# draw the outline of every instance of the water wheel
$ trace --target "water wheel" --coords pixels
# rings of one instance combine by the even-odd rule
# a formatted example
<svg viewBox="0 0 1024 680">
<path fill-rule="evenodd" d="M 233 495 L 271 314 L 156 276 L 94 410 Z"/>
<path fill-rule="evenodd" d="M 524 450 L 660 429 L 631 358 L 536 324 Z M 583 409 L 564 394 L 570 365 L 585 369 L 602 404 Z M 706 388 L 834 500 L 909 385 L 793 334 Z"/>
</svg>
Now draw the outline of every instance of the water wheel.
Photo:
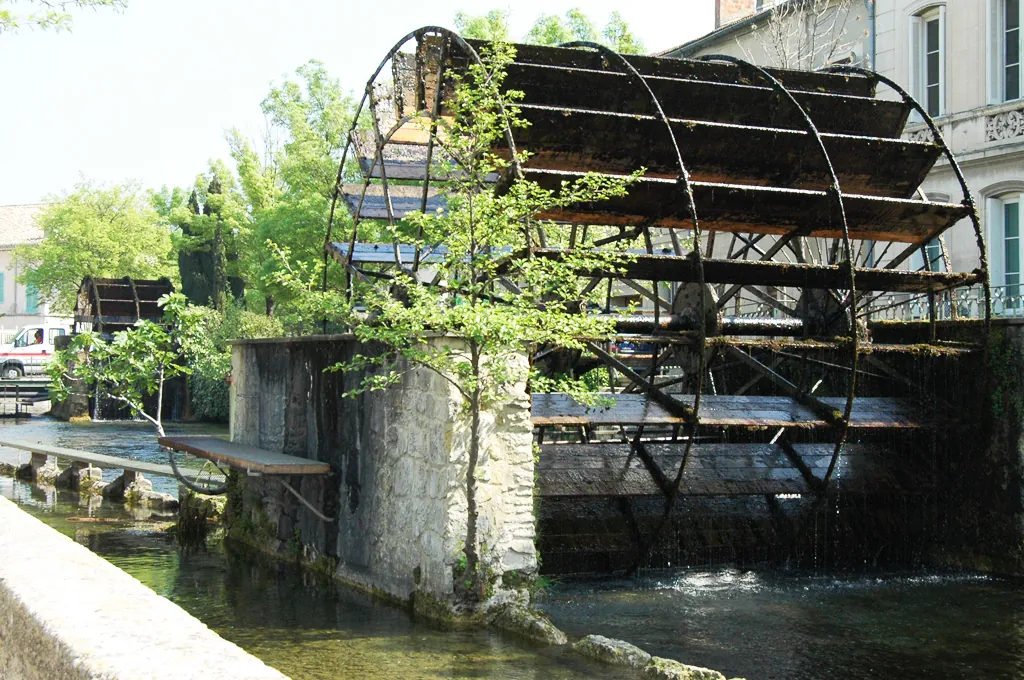
<svg viewBox="0 0 1024 680">
<path fill-rule="evenodd" d="M 558 259 L 568 250 L 627 242 L 633 253 L 623 272 L 579 271 L 604 297 L 605 312 L 616 316 L 618 334 L 612 343 L 591 343 L 585 353 L 544 352 L 537 359 L 557 371 L 604 371 L 617 406 L 592 410 L 563 395 L 534 395 L 534 421 L 542 446 L 540 495 L 547 498 L 654 498 L 659 511 L 634 537 L 641 557 L 651 550 L 681 496 L 704 495 L 826 498 L 844 455 L 856 453 L 865 432 L 923 428 L 937 416 L 906 399 L 858 395 L 858 387 L 878 379 L 911 381 L 886 359 L 912 351 L 920 341 L 946 353 L 977 351 L 986 338 L 990 313 L 986 257 L 977 211 L 965 184 L 962 203 L 924 201 L 918 189 L 935 162 L 944 157 L 963 181 L 957 165 L 925 111 L 890 80 L 851 66 L 816 72 L 765 69 L 728 57 L 682 60 L 616 54 L 599 45 L 579 43 L 559 48 L 519 45 L 504 85 L 526 93 L 520 108 L 530 127 L 505 135 L 504 146 L 530 150 L 529 162 L 514 171 L 552 191 L 586 172 L 622 175 L 646 169 L 625 197 L 538 214 L 560 228 L 537 231 L 531 256 Z M 432 124 L 445 114 L 452 76 L 478 60 L 483 45 L 436 27 L 410 33 L 389 52 L 367 85 L 363 106 L 371 119 L 370 131 L 353 130 L 346 158 L 355 157 L 361 181 L 344 184 L 345 160 L 339 173 L 338 202 L 356 219 L 399 220 L 410 211 L 444 209 L 444 177 L 432 176 L 431 161 L 437 153 Z M 327 238 L 326 249 L 353 277 L 374 278 L 397 266 L 418 271 L 443 244 L 423 249 L 397 243 L 358 243 L 353 229 L 346 243 Z M 970 286 L 983 290 L 979 344 L 944 338 L 943 317 L 955 317 Z M 961 220 L 969 220 L 977 239 L 976 267 L 956 272 L 941 235 Z M 917 303 L 923 321 L 896 339 L 883 321 L 892 307 Z M 927 122 L 933 138 L 925 141 L 902 139 L 904 127 L 914 113 Z M 879 97 L 879 84 L 893 89 L 897 98 Z M 508 183 L 495 177 L 496 191 Z"/>
</svg>

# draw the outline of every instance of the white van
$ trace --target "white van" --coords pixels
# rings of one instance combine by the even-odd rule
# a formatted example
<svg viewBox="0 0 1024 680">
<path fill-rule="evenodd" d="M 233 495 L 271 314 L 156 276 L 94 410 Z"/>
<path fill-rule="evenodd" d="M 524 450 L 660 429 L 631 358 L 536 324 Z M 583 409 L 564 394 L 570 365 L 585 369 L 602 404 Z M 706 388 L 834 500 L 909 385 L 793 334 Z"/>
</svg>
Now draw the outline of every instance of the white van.
<svg viewBox="0 0 1024 680">
<path fill-rule="evenodd" d="M 26 375 L 43 374 L 47 363 L 53 358 L 55 337 L 71 333 L 68 327 L 53 324 L 24 326 L 20 329 L 11 343 L 0 345 L 0 380 L 14 380 Z"/>
</svg>

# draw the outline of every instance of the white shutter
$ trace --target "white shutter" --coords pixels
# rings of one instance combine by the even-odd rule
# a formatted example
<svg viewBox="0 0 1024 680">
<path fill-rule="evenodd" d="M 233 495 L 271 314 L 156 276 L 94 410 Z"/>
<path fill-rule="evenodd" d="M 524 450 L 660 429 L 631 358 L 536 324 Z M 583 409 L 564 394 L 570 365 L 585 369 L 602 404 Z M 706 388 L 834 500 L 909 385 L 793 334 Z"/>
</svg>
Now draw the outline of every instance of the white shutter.
<svg viewBox="0 0 1024 680">
<path fill-rule="evenodd" d="M 939 115 L 943 115 L 947 112 L 946 95 L 946 65 L 947 61 L 946 44 L 946 29 L 945 25 L 946 9 L 946 5 L 940 5 L 938 18 L 939 42 Z"/>
<path fill-rule="evenodd" d="M 997 198 L 987 198 L 986 205 L 987 241 L 989 256 L 990 278 L 992 287 L 1002 287 L 1005 283 L 1005 255 L 1003 227 L 1003 214 L 1002 201 Z"/>
</svg>

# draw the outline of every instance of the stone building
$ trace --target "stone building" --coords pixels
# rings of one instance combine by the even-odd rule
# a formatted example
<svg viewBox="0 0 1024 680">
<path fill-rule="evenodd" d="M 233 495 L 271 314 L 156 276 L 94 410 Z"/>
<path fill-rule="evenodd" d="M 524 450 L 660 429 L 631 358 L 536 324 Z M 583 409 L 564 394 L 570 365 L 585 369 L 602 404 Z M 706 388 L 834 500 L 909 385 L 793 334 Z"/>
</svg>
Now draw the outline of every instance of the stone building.
<svg viewBox="0 0 1024 680">
<path fill-rule="evenodd" d="M 833 0 L 833 6 L 846 5 L 845 33 L 841 39 L 852 46 L 830 61 L 853 61 L 889 77 L 914 96 L 931 115 L 962 168 L 981 217 L 988 248 L 997 313 L 1014 313 L 1021 308 L 1024 241 L 1019 231 L 1021 197 L 1024 192 L 1024 89 L 1020 59 L 1022 48 L 1021 16 L 1024 1 L 1010 0 Z M 786 9 L 795 18 L 808 6 L 826 4 L 821 0 L 790 0 L 767 7 L 757 0 L 716 0 L 717 30 L 695 40 L 664 52 L 659 56 L 692 57 L 721 52 L 767 65 L 780 65 L 778 55 L 764 49 L 766 28 L 773 13 Z M 969 270 L 978 265 L 974 231 L 965 219 L 944 235 L 954 270 Z M 923 186 L 928 199 L 958 202 L 964 197 L 950 165 L 939 159 Z M 927 125 L 918 117 L 911 119 L 905 134 L 910 139 L 928 139 Z"/>
</svg>

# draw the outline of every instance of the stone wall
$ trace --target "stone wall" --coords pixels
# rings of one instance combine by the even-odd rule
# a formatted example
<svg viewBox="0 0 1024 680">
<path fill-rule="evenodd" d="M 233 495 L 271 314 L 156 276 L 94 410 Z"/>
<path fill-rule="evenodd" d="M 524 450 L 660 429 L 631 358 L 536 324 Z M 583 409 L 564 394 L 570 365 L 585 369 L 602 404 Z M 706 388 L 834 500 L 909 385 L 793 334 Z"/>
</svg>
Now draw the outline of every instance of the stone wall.
<svg viewBox="0 0 1024 680">
<path fill-rule="evenodd" d="M 147 678 L 166 680 L 200 677 L 209 680 L 242 678 L 287 680 L 285 676 L 208 629 L 204 624 L 108 562 L 24 512 L 0 496 L 0 610 L 0 678 L 7 680 L 66 680 Z"/>
<path fill-rule="evenodd" d="M 361 379 L 363 375 L 323 370 L 368 349 L 343 335 L 284 340 L 239 342 L 233 347 L 231 436 L 236 442 L 331 463 L 335 475 L 324 478 L 293 478 L 289 481 L 313 504 L 338 520 L 326 524 L 294 499 L 276 479 L 244 477 L 236 481 L 229 521 L 235 535 L 279 553 L 294 552 L 309 562 L 331 567 L 336 576 L 405 600 L 420 592 L 444 602 L 454 602 L 454 578 L 462 555 L 468 515 L 466 493 L 470 421 L 458 391 L 442 377 L 424 368 L 405 366 L 400 382 L 385 390 L 344 397 Z M 483 561 L 496 580 L 509 570 L 530 574 L 538 568 L 534 546 L 532 430 L 528 395 L 520 384 L 505 403 L 482 414 L 483 439 L 478 471 L 479 538 Z"/>
</svg>

